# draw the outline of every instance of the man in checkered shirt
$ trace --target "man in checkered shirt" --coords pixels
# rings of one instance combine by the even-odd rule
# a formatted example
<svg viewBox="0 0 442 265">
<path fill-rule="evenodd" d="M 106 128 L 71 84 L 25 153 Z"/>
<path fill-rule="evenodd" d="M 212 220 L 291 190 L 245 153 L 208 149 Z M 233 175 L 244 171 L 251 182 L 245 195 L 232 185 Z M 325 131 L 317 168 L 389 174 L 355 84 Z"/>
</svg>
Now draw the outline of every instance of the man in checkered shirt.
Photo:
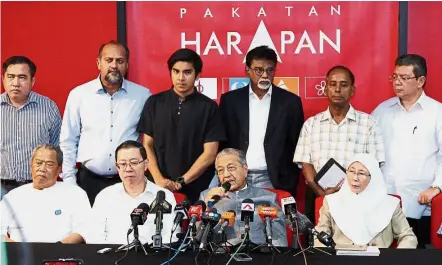
<svg viewBox="0 0 442 265">
<path fill-rule="evenodd" d="M 310 220 L 314 223 L 314 202 L 316 197 L 331 194 L 339 190 L 340 184 L 335 187 L 329 187 L 324 190 L 314 180 L 317 173 L 327 162 L 331 158 L 335 159 L 339 164 L 346 168 L 349 160 L 354 154 L 361 153 L 371 153 L 376 157 L 380 164 L 384 162 L 384 150 L 381 132 L 375 122 L 374 118 L 368 114 L 355 110 L 348 101 L 355 94 L 355 79 L 353 74 L 346 66 L 335 66 L 328 71 L 326 78 L 327 79 L 325 93 L 329 100 L 329 105 L 328 109 L 308 119 L 304 124 L 297 145 L 293 161 L 301 167 L 308 186 L 306 193 L 305 206 L 305 213 Z"/>
</svg>

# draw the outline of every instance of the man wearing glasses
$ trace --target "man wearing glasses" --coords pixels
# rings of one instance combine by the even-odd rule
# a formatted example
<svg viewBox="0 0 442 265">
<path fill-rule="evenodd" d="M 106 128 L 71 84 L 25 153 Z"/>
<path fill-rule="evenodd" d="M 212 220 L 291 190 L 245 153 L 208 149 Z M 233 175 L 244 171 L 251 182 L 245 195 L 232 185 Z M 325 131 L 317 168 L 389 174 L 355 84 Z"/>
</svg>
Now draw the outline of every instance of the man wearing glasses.
<svg viewBox="0 0 442 265">
<path fill-rule="evenodd" d="M 246 153 L 248 164 L 247 184 L 252 187 L 283 189 L 295 195 L 300 170 L 292 161 L 299 135 L 304 119 L 302 104 L 300 97 L 273 84 L 277 63 L 277 56 L 274 50 L 266 46 L 259 46 L 249 51 L 246 57 L 246 65 L 245 70 L 250 80 L 249 85 L 223 94 L 220 100 L 220 108 L 228 140 L 222 143 L 222 148 L 236 148 Z"/>
<path fill-rule="evenodd" d="M 441 192 L 442 182 L 442 104 L 427 96 L 424 91 L 427 72 L 426 60 L 422 56 L 414 54 L 403 55 L 396 59 L 394 72 L 390 79 L 396 96 L 382 103 L 374 110 L 373 115 L 379 122 L 382 131 L 386 153 L 386 159 L 383 171 L 387 187 L 389 193 L 401 195 L 403 208 L 405 214 L 418 239 L 418 248 L 422 248 L 430 242 L 430 226 L 431 204 L 432 199 Z"/>
<path fill-rule="evenodd" d="M 384 162 L 384 152 L 382 138 L 379 127 L 377 126 L 373 117 L 366 113 L 355 110 L 350 103 L 350 98 L 355 94 L 355 78 L 351 70 L 344 66 L 337 65 L 331 68 L 326 75 L 326 84 L 325 93 L 328 98 L 329 106 L 326 110 L 308 119 L 303 126 L 294 157 L 293 161 L 301 166 L 304 177 L 308 186 L 306 191 L 305 204 L 305 214 L 313 223 L 315 219 L 315 214 L 314 210 L 316 197 L 331 194 L 338 191 L 342 182 L 335 186 L 324 189 L 315 182 L 315 178 L 320 169 L 332 158 L 346 169 L 349 160 L 357 153 L 368 153 L 374 155 L 380 164 Z"/>
<path fill-rule="evenodd" d="M 117 183 L 102 190 L 97 196 L 93 205 L 91 223 L 87 233 L 81 234 L 87 243 L 110 244 L 127 244 L 126 234 L 131 224 L 130 213 L 142 203 L 146 203 L 151 205 L 159 190 L 164 191 L 166 195 L 165 199 L 174 209 L 176 205 L 176 201 L 172 192 L 166 189 L 162 188 L 147 180 L 144 174 L 147 169 L 148 162 L 146 150 L 140 142 L 129 140 L 119 145 L 115 152 L 116 166 L 122 183 Z M 152 237 L 155 233 L 155 214 L 149 214 L 144 224 L 139 226 L 139 239 L 142 244 L 152 243 Z M 171 230 L 173 224 L 174 214 L 163 214 L 162 243 L 169 243 Z M 129 242 L 133 241 L 134 237 L 133 233 L 129 234 Z"/>
<path fill-rule="evenodd" d="M 269 191 L 261 188 L 249 186 L 246 180 L 248 168 L 245 153 L 239 150 L 231 148 L 227 148 L 218 153 L 215 163 L 216 170 L 220 183 L 224 184 L 228 182 L 231 186 L 229 191 L 225 191 L 223 187 L 216 187 L 203 191 L 200 196 L 200 199 L 206 202 L 213 201 L 213 197 L 217 195 L 221 198 L 214 203 L 213 207 L 217 209 L 219 214 L 228 211 L 235 211 L 235 221 L 233 227 L 227 227 L 225 231 L 227 240 L 230 244 L 235 245 L 241 242 L 241 231 L 244 231 L 244 224 L 241 223 L 241 205 L 244 199 L 252 199 L 255 205 L 254 220 L 250 224 L 250 238 L 251 242 L 257 245 L 265 244 L 266 240 L 264 232 L 265 226 L 259 215 L 257 210 L 258 206 L 266 203 L 270 206 L 278 208 L 277 217 L 272 220 L 272 244 L 275 246 L 281 246 L 286 247 L 287 243 L 284 214 L 276 202 L 277 198 L 275 193 Z"/>
</svg>

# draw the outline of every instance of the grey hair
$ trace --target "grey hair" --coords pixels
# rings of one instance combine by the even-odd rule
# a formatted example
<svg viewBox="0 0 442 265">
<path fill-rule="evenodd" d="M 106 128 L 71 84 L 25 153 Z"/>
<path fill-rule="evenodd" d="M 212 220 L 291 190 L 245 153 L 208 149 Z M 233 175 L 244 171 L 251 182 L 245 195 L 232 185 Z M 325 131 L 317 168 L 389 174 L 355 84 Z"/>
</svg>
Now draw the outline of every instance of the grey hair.
<svg viewBox="0 0 442 265">
<path fill-rule="evenodd" d="M 241 165 L 245 165 L 247 164 L 246 157 L 245 153 L 242 151 L 237 149 L 231 148 L 225 148 L 220 152 L 218 153 L 215 162 L 215 166 L 217 163 L 218 158 L 225 155 L 229 155 L 234 154 L 238 156 L 238 160 Z"/>
<path fill-rule="evenodd" d="M 45 149 L 53 151 L 57 152 L 56 153 L 56 157 L 58 165 L 61 166 L 63 163 L 63 153 L 61 150 L 59 146 L 56 146 L 52 144 L 40 144 L 42 145 L 38 145 L 33 151 L 32 158 L 33 161 L 36 152 L 40 149 Z"/>
</svg>

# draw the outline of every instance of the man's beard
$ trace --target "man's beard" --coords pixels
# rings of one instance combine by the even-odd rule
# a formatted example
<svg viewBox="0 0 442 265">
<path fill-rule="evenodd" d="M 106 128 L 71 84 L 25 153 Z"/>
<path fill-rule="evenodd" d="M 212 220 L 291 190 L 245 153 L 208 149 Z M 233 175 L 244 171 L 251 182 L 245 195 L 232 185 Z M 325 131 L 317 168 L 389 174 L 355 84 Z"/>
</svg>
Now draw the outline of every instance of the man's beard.
<svg viewBox="0 0 442 265">
<path fill-rule="evenodd" d="M 270 81 L 271 80 L 261 80 L 257 83 L 259 84 L 257 85 L 259 89 L 265 90 L 269 89 L 272 84 Z"/>
<path fill-rule="evenodd" d="M 114 71 L 116 72 L 108 72 L 105 77 L 105 80 L 112 84 L 120 84 L 122 82 L 123 78 L 120 72 L 118 71 Z M 111 74 L 114 73 L 114 75 Z"/>
</svg>

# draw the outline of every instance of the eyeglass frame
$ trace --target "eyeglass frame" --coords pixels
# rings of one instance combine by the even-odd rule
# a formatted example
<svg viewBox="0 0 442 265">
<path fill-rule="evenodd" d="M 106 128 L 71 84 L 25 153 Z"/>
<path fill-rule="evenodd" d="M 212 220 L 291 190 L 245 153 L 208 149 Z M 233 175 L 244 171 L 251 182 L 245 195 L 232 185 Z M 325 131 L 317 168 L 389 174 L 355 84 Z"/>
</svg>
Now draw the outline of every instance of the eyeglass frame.
<svg viewBox="0 0 442 265">
<path fill-rule="evenodd" d="M 416 75 L 412 77 L 401 77 L 401 75 L 393 74 L 390 76 L 389 77 L 389 81 L 392 83 L 398 79 L 402 82 L 406 82 L 412 79 L 416 79 L 416 80 L 421 77 L 420 76 L 416 76 Z"/>
<path fill-rule="evenodd" d="M 232 172 L 236 172 L 238 168 L 243 167 L 245 166 L 243 165 L 239 164 L 241 165 L 229 165 L 227 166 L 227 171 L 232 174 L 234 173 Z M 220 174 L 218 169 L 216 169 L 216 172 L 217 176 L 224 176 L 225 171 Z M 234 169 L 230 170 L 228 168 L 230 167 L 234 167 Z M 222 169 L 223 171 L 226 167 L 223 167 Z"/>
<path fill-rule="evenodd" d="M 276 71 L 276 67 L 272 68 L 273 67 L 270 67 L 266 69 L 265 69 L 261 67 L 257 67 L 253 68 L 249 68 L 250 70 L 254 70 L 253 71 L 256 75 L 260 77 L 261 76 L 266 72 L 268 76 L 272 76 L 274 75 Z M 259 70 L 262 73 L 258 73 Z"/>
<path fill-rule="evenodd" d="M 122 162 L 116 162 L 115 165 L 118 169 L 122 170 L 126 170 L 128 165 L 130 165 L 130 166 L 133 170 L 134 168 L 135 167 L 139 165 L 143 162 L 148 160 L 147 158 L 139 161 L 136 161 L 137 162 L 135 163 L 132 162 L 136 162 L 134 160 L 130 160 L 127 164 L 127 162 L 125 162 L 125 166 L 122 167 L 124 168 L 119 168 L 122 166 L 121 163 Z"/>
<path fill-rule="evenodd" d="M 368 179 L 366 178 L 371 177 L 371 174 L 366 174 L 363 172 L 358 172 L 350 170 L 346 170 L 346 173 L 349 174 L 349 173 L 353 175 L 351 176 L 358 176 L 356 177 L 360 176 L 364 178 L 364 179 Z"/>
</svg>

